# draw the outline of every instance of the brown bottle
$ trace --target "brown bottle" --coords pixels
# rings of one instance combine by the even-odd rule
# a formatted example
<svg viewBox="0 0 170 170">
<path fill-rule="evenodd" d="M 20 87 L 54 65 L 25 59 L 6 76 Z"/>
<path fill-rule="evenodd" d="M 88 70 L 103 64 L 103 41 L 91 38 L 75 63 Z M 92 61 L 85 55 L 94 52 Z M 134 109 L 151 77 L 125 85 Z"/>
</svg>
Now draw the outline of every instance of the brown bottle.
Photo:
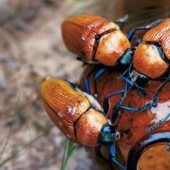
<svg viewBox="0 0 170 170">
<path fill-rule="evenodd" d="M 140 95 L 136 88 L 128 90 L 123 101 L 121 105 L 129 108 L 120 108 L 119 112 L 114 112 L 115 106 L 119 101 L 124 93 L 121 93 L 107 98 L 108 95 L 124 89 L 125 85 L 125 81 L 121 78 L 117 72 L 113 70 L 108 70 L 94 82 L 94 75 L 98 68 L 88 66 L 85 70 L 82 77 L 81 86 L 82 89 L 85 90 L 83 80 L 84 77 L 88 77 L 90 84 L 90 93 L 97 96 L 98 101 L 99 101 L 103 108 L 105 108 L 106 116 L 108 119 L 112 119 L 112 123 L 115 128 L 121 133 L 121 138 L 115 142 L 116 155 L 115 159 L 127 170 L 166 170 L 170 169 L 170 102 L 170 83 L 167 82 L 158 96 L 158 104 L 154 107 L 150 107 L 146 110 L 140 111 L 134 111 L 135 108 L 139 108 L 144 105 L 153 101 L 154 96 L 158 89 L 163 83 L 159 81 L 150 81 L 149 86 L 148 84 L 145 91 L 147 94 L 147 96 Z M 107 147 L 101 147 L 101 155 L 104 159 L 105 164 L 109 164 L 109 153 Z M 113 162 L 111 169 L 116 170 L 122 169 Z M 92 149 L 88 150 L 92 153 Z M 109 105 L 107 110 L 106 105 Z"/>
</svg>

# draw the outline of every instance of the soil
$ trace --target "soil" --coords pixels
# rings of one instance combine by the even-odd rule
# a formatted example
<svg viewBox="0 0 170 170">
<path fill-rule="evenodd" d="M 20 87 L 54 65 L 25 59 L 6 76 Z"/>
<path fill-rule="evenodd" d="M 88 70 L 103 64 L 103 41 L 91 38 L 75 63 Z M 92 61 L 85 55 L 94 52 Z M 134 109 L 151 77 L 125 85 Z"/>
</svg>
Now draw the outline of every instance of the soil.
<svg viewBox="0 0 170 170">
<path fill-rule="evenodd" d="M 60 168 L 64 148 L 65 138 L 57 128 L 53 126 L 52 122 L 47 115 L 42 105 L 41 99 L 39 91 L 39 87 L 43 77 L 48 76 L 65 78 L 72 82 L 78 82 L 82 69 L 82 63 L 76 60 L 74 55 L 72 54 L 66 49 L 62 40 L 60 28 L 62 21 L 69 16 L 73 9 L 75 1 L 71 0 L 65 0 L 61 1 L 53 0 L 37 0 L 31 1 L 27 0 L 21 1 L 23 0 L 0 0 L 0 95 L 0 127 L 1 131 L 0 138 L 0 170 L 59 170 Z M 99 169 L 89 157 L 83 146 L 77 146 L 67 165 L 66 170 L 82 170 Z"/>
<path fill-rule="evenodd" d="M 129 1 L 123 0 L 119 1 L 101 0 L 88 0 L 84 1 L 76 0 L 33 0 L 0 0 L 0 95 L 0 127 L 1 131 L 0 136 L 0 170 L 60 170 L 64 147 L 66 138 L 53 124 L 47 115 L 42 104 L 39 88 L 43 78 L 47 76 L 66 79 L 74 83 L 78 83 L 83 70 L 82 63 L 76 59 L 76 56 L 69 52 L 64 45 L 61 34 L 61 24 L 68 16 L 83 13 L 99 14 L 112 20 L 118 19 L 128 13 L 129 17 L 127 29 L 138 26 L 143 23 L 153 21 L 159 18 L 163 18 L 161 14 L 167 17 L 169 13 L 169 5 L 168 1 L 154 1 L 160 5 L 154 5 L 153 1 L 143 0 L 137 7 L 133 0 Z M 76 149 L 69 160 L 65 170 L 98 170 L 102 169 L 95 162 L 90 159 L 88 154 L 83 146 L 76 145 Z M 159 17 L 154 13 L 160 13 Z"/>
</svg>

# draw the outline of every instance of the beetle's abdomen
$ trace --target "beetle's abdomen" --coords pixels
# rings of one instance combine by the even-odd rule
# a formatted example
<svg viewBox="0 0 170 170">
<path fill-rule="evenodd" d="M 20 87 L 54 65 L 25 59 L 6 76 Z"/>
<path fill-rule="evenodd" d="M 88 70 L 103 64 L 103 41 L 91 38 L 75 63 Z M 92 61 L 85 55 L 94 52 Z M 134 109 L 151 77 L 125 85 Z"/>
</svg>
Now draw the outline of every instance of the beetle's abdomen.
<svg viewBox="0 0 170 170">
<path fill-rule="evenodd" d="M 93 15 L 81 15 L 70 18 L 64 21 L 62 25 L 62 33 L 63 39 L 68 50 L 75 54 L 83 60 L 83 61 L 88 62 L 98 62 L 108 66 L 114 66 L 117 59 L 121 57 L 125 50 L 131 47 L 130 43 L 126 37 L 123 33 L 119 31 L 119 26 L 115 24 L 115 23 L 108 20 L 99 16 Z"/>
</svg>

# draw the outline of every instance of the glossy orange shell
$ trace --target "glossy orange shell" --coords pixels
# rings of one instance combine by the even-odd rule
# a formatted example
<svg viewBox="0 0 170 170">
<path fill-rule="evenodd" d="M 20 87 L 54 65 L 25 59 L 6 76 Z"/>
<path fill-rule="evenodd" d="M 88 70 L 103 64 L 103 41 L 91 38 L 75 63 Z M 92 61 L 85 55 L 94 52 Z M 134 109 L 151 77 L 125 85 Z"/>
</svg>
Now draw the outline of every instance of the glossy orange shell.
<svg viewBox="0 0 170 170">
<path fill-rule="evenodd" d="M 170 60 L 170 18 L 167 19 L 156 26 L 148 31 L 146 33 L 143 38 L 144 41 L 149 42 L 161 42 L 162 47 L 165 54 L 168 59 Z"/>
<path fill-rule="evenodd" d="M 48 114 L 51 119 L 55 124 L 70 140 L 74 142 L 78 142 L 87 146 L 93 146 L 93 147 L 98 145 L 98 137 L 101 129 L 103 125 L 107 123 L 107 121 L 105 117 L 99 112 L 94 110 L 95 109 L 89 109 L 90 105 L 90 104 L 87 98 L 83 95 L 71 88 L 69 84 L 63 80 L 59 79 L 46 79 L 46 80 L 42 82 L 40 90 L 41 93 L 44 106 Z"/>
<path fill-rule="evenodd" d="M 69 50 L 74 53 L 84 61 L 87 62 L 94 60 L 101 62 L 106 65 L 113 66 L 115 65 L 115 60 L 120 57 L 124 53 L 126 49 L 130 48 L 130 44 L 128 40 L 124 34 L 119 31 L 119 26 L 114 23 L 106 19 L 99 16 L 94 15 L 90 15 L 84 14 L 85 15 L 81 15 L 70 18 L 66 20 L 62 23 L 62 33 L 63 39 L 65 44 L 68 49 Z M 95 51 L 94 50 L 96 47 L 95 40 L 95 36 L 105 33 L 106 31 L 106 35 L 102 38 L 96 53 L 96 56 L 94 56 Z M 115 34 L 109 34 L 114 32 L 115 30 Z M 99 49 L 99 53 L 98 55 L 98 51 Z M 109 61 L 108 63 L 108 59 L 109 57 Z M 116 59 L 114 59 L 115 56 Z"/>
<path fill-rule="evenodd" d="M 140 43 L 135 51 L 133 58 L 133 64 L 135 69 L 139 72 L 153 79 L 161 76 L 165 73 L 169 66 L 168 65 L 161 57 L 158 51 L 154 45 Z"/>
<path fill-rule="evenodd" d="M 144 39 L 145 43 L 140 43 L 134 53 L 133 60 L 133 64 L 136 70 L 141 73 L 153 79 L 158 78 L 164 74 L 167 70 L 169 67 L 169 65 L 164 61 L 160 55 L 158 50 L 152 45 L 149 43 L 155 43 L 160 42 L 163 49 L 163 51 L 166 57 L 170 60 L 170 19 L 166 19 L 166 20 L 162 22 L 156 26 L 147 31 L 143 37 L 143 41 Z"/>
<path fill-rule="evenodd" d="M 119 153 L 118 157 L 122 158 L 121 162 L 127 162 L 128 154 L 132 146 L 134 146 L 136 142 L 140 141 L 140 139 L 146 136 L 150 137 L 149 136 L 155 132 L 170 131 L 170 118 L 156 129 L 149 133 L 146 133 L 147 130 L 156 123 L 157 123 L 166 115 L 170 112 L 170 108 L 168 107 L 170 104 L 170 82 L 168 82 L 161 92 L 159 96 L 158 106 L 144 111 L 136 112 L 129 111 L 122 109 L 120 111 L 120 118 L 118 122 L 118 128 L 117 130 L 121 132 L 121 138 L 116 142 L 117 154 Z M 96 81 L 97 86 L 99 101 L 103 107 L 103 102 L 105 97 L 109 94 L 116 92 L 123 89 L 125 84 L 124 80 L 120 79 L 119 75 L 116 71 L 112 70 L 113 71 L 108 71 Z M 149 102 L 153 99 L 154 94 L 153 92 L 156 92 L 158 88 L 162 83 L 158 81 L 150 81 L 150 84 L 146 88 L 152 90 L 152 92 L 147 91 L 148 95 L 147 97 L 142 97 L 135 89 L 129 90 L 125 99 L 122 105 L 130 107 L 136 107 L 138 108 L 145 104 Z M 107 113 L 107 118 L 110 119 L 113 113 L 113 109 L 121 97 L 123 95 L 117 95 L 109 98 L 108 103 L 109 101 L 109 109 Z M 92 94 L 94 94 L 94 85 L 93 74 L 89 78 L 91 86 L 90 86 Z M 81 80 L 90 73 L 93 67 L 88 66 L 84 72 Z M 84 89 L 83 81 L 81 81 L 81 88 Z"/>
<path fill-rule="evenodd" d="M 98 140 L 99 134 L 103 125 L 105 125 L 107 122 L 103 115 L 97 111 L 93 110 L 89 110 L 85 115 L 84 113 L 78 121 L 75 128 L 76 129 L 77 137 L 78 141 L 80 141 L 80 143 L 86 146 L 90 146 L 95 147 L 93 146 L 98 146 Z"/>
<path fill-rule="evenodd" d="M 102 63 L 108 66 L 115 66 L 115 64 L 117 61 L 124 53 L 129 47 L 130 49 L 130 44 L 126 37 L 125 36 L 120 30 L 116 30 L 116 31 L 111 32 L 108 34 L 107 34 L 100 39 L 100 43 L 99 44 L 96 52 L 95 59 L 101 63 Z"/>
</svg>

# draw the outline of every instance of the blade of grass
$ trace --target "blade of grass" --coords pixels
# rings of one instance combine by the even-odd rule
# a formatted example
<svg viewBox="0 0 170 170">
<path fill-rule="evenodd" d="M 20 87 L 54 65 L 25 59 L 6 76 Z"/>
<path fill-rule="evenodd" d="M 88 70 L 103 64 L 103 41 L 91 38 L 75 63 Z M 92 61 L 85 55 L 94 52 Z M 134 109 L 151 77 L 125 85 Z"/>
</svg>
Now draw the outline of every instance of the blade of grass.
<svg viewBox="0 0 170 170">
<path fill-rule="evenodd" d="M 2 145 L 2 149 L 0 151 L 0 162 L 2 158 L 6 148 L 10 139 L 11 133 L 12 135 L 12 130 L 13 124 L 12 124 L 9 129 L 9 132 L 8 132 L 6 140 L 3 146 Z M 13 122 L 15 118 L 19 107 L 20 95 L 20 93 L 18 93 L 18 95 L 16 105 L 15 112 L 13 116 L 12 117 Z"/>
<path fill-rule="evenodd" d="M 1 162 L 0 163 L 0 167 L 1 167 L 6 163 L 11 160 L 23 154 L 25 150 L 26 151 L 31 145 L 32 144 L 39 139 L 44 135 L 47 133 L 49 133 L 46 131 L 44 132 L 43 133 L 39 135 L 27 144 L 17 151 L 12 154 Z M 52 127 L 49 127 L 49 131 L 50 131 L 50 129 L 54 126 L 50 126 Z"/>
<path fill-rule="evenodd" d="M 73 152 L 75 148 L 75 144 L 70 141 L 71 140 L 66 139 L 65 143 L 65 147 L 63 155 L 62 162 L 60 170 L 65 170 L 65 168 L 67 164 L 68 159 L 69 159 Z"/>
</svg>

